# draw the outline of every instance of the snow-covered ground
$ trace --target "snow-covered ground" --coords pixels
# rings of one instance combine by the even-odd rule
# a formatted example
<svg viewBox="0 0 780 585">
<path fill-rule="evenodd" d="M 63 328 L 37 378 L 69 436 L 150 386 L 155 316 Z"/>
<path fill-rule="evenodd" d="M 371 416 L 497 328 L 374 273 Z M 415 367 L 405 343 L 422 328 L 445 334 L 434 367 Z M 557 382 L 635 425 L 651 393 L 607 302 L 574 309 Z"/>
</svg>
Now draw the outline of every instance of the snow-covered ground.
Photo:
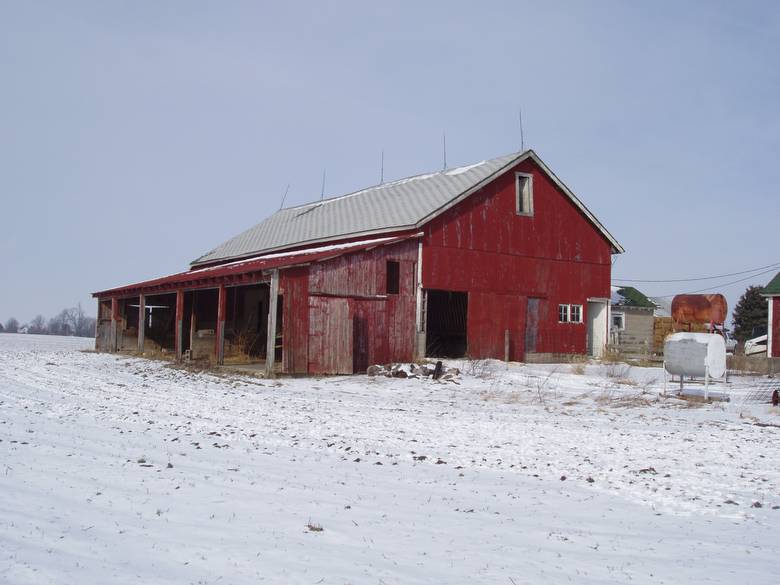
<svg viewBox="0 0 780 585">
<path fill-rule="evenodd" d="M 732 402 L 703 405 L 661 396 L 661 370 L 610 365 L 507 366 L 497 362 L 463 363 L 459 383 L 426 380 L 355 377 L 267 380 L 184 371 L 159 362 L 86 352 L 93 340 L 0 334 L 0 583 L 102 584 L 107 583 L 506 583 L 778 583 L 780 569 L 780 412 L 770 406 L 744 403 L 743 396 L 757 381 L 740 378 L 728 388 Z"/>
</svg>

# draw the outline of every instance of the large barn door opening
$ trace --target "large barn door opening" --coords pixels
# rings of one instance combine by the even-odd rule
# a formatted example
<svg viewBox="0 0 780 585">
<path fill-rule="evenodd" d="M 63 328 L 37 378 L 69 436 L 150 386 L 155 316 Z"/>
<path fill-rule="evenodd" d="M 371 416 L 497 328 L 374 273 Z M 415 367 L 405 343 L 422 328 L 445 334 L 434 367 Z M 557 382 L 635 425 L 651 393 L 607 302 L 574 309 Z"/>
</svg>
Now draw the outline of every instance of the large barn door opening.
<svg viewBox="0 0 780 585">
<path fill-rule="evenodd" d="M 426 315 L 426 356 L 456 358 L 465 357 L 467 349 L 467 333 L 468 297 L 467 293 L 460 292 L 433 290 L 427 290 Z"/>
</svg>

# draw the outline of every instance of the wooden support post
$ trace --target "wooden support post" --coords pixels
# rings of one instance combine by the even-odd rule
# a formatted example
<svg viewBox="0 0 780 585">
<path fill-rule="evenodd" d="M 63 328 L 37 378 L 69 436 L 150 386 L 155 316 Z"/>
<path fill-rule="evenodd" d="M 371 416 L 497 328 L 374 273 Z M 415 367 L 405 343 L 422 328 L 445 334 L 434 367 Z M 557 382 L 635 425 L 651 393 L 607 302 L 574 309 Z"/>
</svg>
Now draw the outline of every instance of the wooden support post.
<svg viewBox="0 0 780 585">
<path fill-rule="evenodd" d="M 116 298 L 111 298 L 111 321 L 110 330 L 109 351 L 114 352 L 118 351 L 118 332 L 119 310 L 119 300 Z"/>
<path fill-rule="evenodd" d="M 99 297 L 97 300 L 97 312 L 95 324 L 95 351 L 101 351 L 100 344 L 101 320 L 101 300 Z M 106 349 L 105 347 L 101 349 Z"/>
<path fill-rule="evenodd" d="M 144 350 L 145 334 L 146 311 L 146 307 L 145 303 L 146 299 L 144 294 L 140 294 L 139 299 L 138 331 L 138 351 L 143 354 Z"/>
<path fill-rule="evenodd" d="M 215 353 L 216 363 L 221 366 L 224 362 L 224 345 L 225 329 L 226 307 L 226 302 L 227 298 L 225 284 L 220 284 L 218 291 L 217 324 L 215 345 Z"/>
<path fill-rule="evenodd" d="M 177 362 L 182 360 L 183 347 L 182 340 L 182 328 L 184 308 L 184 291 L 181 289 L 176 290 L 175 339 L 175 352 Z"/>
<path fill-rule="evenodd" d="M 416 298 L 415 327 L 415 337 L 414 341 L 415 353 L 415 357 L 421 361 L 425 356 L 426 350 L 425 323 L 425 299 L 422 278 L 423 273 L 422 268 L 423 252 L 422 241 L 418 241 L 418 256 L 416 266 L 415 282 L 416 286 L 415 294 Z"/>
<path fill-rule="evenodd" d="M 196 311 L 197 291 L 192 291 L 191 306 L 190 333 L 189 331 L 190 339 L 190 343 L 189 348 L 190 354 L 190 359 L 193 359 L 194 354 L 195 340 L 197 330 Z"/>
<path fill-rule="evenodd" d="M 272 271 L 270 287 L 269 300 L 268 324 L 266 346 L 266 377 L 271 378 L 275 376 L 274 366 L 275 356 L 276 334 L 276 323 L 277 307 L 279 284 L 279 273 L 277 268 Z"/>
</svg>

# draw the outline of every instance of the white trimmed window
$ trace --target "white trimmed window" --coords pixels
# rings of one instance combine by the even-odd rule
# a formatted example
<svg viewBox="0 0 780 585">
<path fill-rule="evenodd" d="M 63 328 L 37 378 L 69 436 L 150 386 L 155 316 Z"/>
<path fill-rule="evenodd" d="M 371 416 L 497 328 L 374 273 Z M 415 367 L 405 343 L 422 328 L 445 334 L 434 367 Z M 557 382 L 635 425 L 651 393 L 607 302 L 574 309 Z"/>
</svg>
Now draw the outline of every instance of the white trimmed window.
<svg viewBox="0 0 780 585">
<path fill-rule="evenodd" d="M 612 312 L 612 326 L 613 330 L 621 331 L 625 329 L 625 314 L 621 312 Z"/>
<path fill-rule="evenodd" d="M 529 216 L 533 216 L 533 177 L 531 174 L 515 172 L 516 188 L 516 212 L 518 215 Z"/>
<path fill-rule="evenodd" d="M 583 323 L 583 318 L 582 305 L 574 304 L 559 304 L 559 323 Z"/>
</svg>

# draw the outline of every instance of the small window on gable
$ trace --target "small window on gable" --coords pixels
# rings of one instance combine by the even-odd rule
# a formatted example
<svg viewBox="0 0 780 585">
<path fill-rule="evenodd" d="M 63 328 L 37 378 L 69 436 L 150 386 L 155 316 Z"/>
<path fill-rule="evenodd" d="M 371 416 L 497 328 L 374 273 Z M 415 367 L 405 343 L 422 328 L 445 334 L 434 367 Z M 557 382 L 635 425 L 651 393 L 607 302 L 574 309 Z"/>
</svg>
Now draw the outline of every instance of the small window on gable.
<svg viewBox="0 0 780 585">
<path fill-rule="evenodd" d="M 387 261 L 386 266 L 386 294 L 398 294 L 400 285 L 400 266 L 398 261 Z"/>
<path fill-rule="evenodd" d="M 516 173 L 516 212 L 518 215 L 533 216 L 533 176 L 525 173 Z"/>
<path fill-rule="evenodd" d="M 572 304 L 570 307 L 570 322 L 575 323 L 582 323 L 582 305 L 576 305 Z"/>
<path fill-rule="evenodd" d="M 569 304 L 559 304 L 559 323 L 565 323 L 569 322 Z"/>
</svg>

